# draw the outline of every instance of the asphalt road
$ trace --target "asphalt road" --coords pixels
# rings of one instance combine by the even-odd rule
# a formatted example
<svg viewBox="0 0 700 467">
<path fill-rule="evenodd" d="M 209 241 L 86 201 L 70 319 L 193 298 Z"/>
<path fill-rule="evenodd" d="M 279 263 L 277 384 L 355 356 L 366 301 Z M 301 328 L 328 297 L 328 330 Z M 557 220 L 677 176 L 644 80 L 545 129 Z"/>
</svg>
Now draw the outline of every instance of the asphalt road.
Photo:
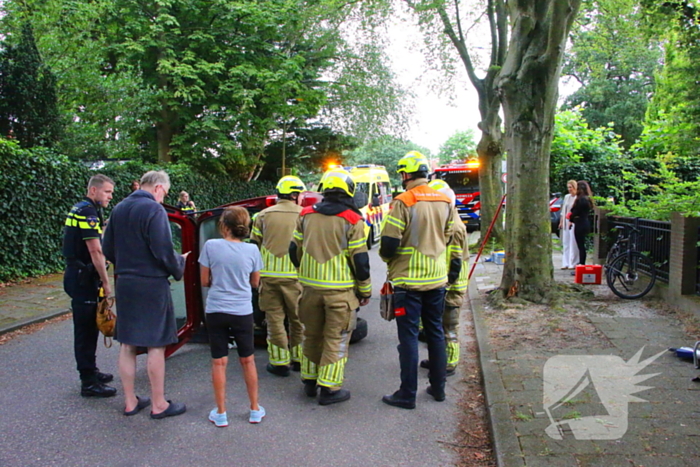
<svg viewBox="0 0 700 467">
<path fill-rule="evenodd" d="M 84 399 L 79 394 L 79 383 L 72 353 L 72 326 L 70 321 L 53 324 L 34 334 L 15 338 L 0 349 L 0 466 L 182 466 L 186 465 L 279 466 L 430 466 L 453 465 L 457 459 L 446 443 L 453 442 L 457 423 L 458 376 L 448 379 L 447 401 L 438 403 L 425 393 L 427 370 L 420 370 L 420 386 L 416 410 L 406 410 L 387 406 L 379 399 L 398 388 L 399 378 L 396 326 L 380 319 L 377 296 L 387 272 L 374 247 L 371 253 L 374 298 L 360 313 L 369 323 L 369 337 L 351 346 L 345 385 L 352 393 L 351 401 L 321 408 L 315 400 L 305 397 L 297 373 L 286 379 L 272 376 L 264 370 L 267 359 L 265 348 L 255 350 L 260 382 L 260 400 L 268 415 L 260 425 L 247 424 L 248 409 L 246 393 L 239 365 L 235 358 L 230 362 L 228 372 L 228 428 L 217 428 L 206 419 L 214 405 L 210 379 L 210 357 L 207 345 L 190 344 L 179 351 L 166 362 L 166 394 L 169 399 L 186 403 L 188 410 L 184 415 L 164 420 L 151 420 L 146 409 L 135 417 L 123 417 L 123 399 L 117 371 L 117 345 L 108 350 L 99 344 L 98 363 L 102 371 L 114 373 L 119 395 L 110 399 Z M 144 356 L 140 356 L 137 380 L 137 394 L 149 395 Z M 426 347 L 421 344 L 421 358 L 427 358 Z"/>
</svg>

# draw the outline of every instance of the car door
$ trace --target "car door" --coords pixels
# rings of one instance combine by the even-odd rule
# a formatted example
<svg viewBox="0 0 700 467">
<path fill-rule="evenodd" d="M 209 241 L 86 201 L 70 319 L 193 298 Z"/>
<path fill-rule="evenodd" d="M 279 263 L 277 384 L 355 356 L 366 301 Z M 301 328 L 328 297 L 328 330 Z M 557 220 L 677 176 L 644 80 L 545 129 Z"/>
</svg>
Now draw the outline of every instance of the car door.
<svg viewBox="0 0 700 467">
<path fill-rule="evenodd" d="M 169 206 L 165 206 L 170 224 L 174 249 L 181 254 L 190 252 L 187 258 L 183 277 L 179 282 L 170 277 L 170 285 L 176 320 L 178 342 L 166 347 L 166 357 L 171 355 L 191 339 L 202 323 L 203 310 L 198 265 L 199 245 L 197 241 L 197 233 L 195 216 L 183 214 L 180 210 Z"/>
</svg>

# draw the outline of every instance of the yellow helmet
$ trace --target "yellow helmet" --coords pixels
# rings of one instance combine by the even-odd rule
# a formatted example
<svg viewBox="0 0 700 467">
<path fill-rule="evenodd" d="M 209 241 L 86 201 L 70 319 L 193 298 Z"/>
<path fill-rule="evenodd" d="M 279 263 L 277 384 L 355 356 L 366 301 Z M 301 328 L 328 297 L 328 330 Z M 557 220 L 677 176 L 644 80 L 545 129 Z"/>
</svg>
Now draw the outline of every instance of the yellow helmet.
<svg viewBox="0 0 700 467">
<path fill-rule="evenodd" d="M 429 182 L 428 186 L 433 189 L 445 195 L 450 198 L 451 204 L 454 207 L 456 203 L 456 197 L 454 191 L 450 188 L 448 183 L 440 179 L 436 179 Z"/>
<path fill-rule="evenodd" d="M 399 160 L 397 172 L 400 173 L 409 173 L 407 174 L 418 172 L 429 172 L 429 163 L 426 157 L 417 151 L 410 151 Z"/>
<path fill-rule="evenodd" d="M 439 191 L 443 189 L 450 189 L 449 185 L 443 180 L 439 179 L 435 179 L 427 183 L 429 187 L 435 189 L 433 190 Z"/>
<path fill-rule="evenodd" d="M 342 169 L 332 169 L 323 174 L 321 181 L 323 193 L 335 192 L 347 194 L 349 197 L 353 197 L 355 192 L 355 184 L 349 173 Z"/>
<path fill-rule="evenodd" d="M 278 182 L 276 189 L 278 193 L 283 195 L 302 192 L 306 190 L 305 184 L 296 176 L 283 176 Z"/>
</svg>

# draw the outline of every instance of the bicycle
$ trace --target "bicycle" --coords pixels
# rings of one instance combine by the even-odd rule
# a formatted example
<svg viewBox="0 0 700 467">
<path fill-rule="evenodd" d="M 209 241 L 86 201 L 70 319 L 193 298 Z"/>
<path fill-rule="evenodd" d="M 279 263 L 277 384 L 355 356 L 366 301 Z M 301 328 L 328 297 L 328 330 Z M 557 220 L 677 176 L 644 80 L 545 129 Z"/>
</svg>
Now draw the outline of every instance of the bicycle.
<svg viewBox="0 0 700 467">
<path fill-rule="evenodd" d="M 621 230 L 607 257 L 605 267 L 605 275 L 607 284 L 616 295 L 625 299 L 634 299 L 644 297 L 653 287 L 656 280 L 656 267 L 650 258 L 638 251 L 637 240 L 640 232 L 635 226 L 620 226 Z"/>
</svg>

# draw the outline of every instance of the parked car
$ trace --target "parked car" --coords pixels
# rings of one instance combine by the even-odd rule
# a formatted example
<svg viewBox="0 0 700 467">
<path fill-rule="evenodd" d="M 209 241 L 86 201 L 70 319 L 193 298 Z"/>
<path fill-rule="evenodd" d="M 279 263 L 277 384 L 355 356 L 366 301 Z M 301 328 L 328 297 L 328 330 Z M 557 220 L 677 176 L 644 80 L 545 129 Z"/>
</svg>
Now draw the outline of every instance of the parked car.
<svg viewBox="0 0 700 467">
<path fill-rule="evenodd" d="M 563 199 L 561 193 L 552 193 L 550 197 L 550 203 L 549 201 L 550 211 L 551 231 L 560 237 L 559 227 L 561 216 L 561 210 Z"/>
<path fill-rule="evenodd" d="M 223 209 L 229 206 L 243 206 L 252 215 L 276 203 L 277 197 L 273 195 L 243 200 L 215 208 L 194 213 L 185 213 L 172 206 L 165 205 L 170 223 L 175 249 L 182 253 L 190 251 L 191 253 L 187 258 L 183 279 L 179 281 L 171 281 L 171 289 L 178 328 L 178 343 L 168 346 L 166 350 L 166 356 L 170 355 L 187 342 L 207 342 L 207 336 L 204 324 L 204 306 L 208 289 L 201 286 L 198 259 L 200 251 L 206 241 L 213 238 L 221 238 L 217 227 L 217 223 Z M 254 289 L 253 301 L 256 345 L 265 345 L 267 332 L 264 313 L 260 311 L 257 305 L 257 294 Z M 367 322 L 358 316 L 356 330 L 352 333 L 351 344 L 365 338 L 368 331 Z M 305 192 L 302 196 L 302 206 L 310 206 L 322 200 L 321 193 Z"/>
</svg>

